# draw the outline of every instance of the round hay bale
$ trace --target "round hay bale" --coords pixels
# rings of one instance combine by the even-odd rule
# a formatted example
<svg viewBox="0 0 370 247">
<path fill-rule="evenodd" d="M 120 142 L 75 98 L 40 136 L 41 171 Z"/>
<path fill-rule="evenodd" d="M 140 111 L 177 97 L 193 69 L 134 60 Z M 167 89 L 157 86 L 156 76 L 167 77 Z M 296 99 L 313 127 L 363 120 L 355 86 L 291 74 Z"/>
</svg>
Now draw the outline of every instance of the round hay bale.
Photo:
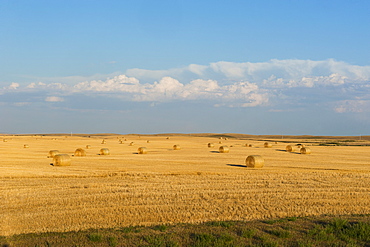
<svg viewBox="0 0 370 247">
<path fill-rule="evenodd" d="M 8 142 L 8 140 L 7 139 L 3 139 L 3 142 Z"/>
<path fill-rule="evenodd" d="M 109 149 L 107 148 L 101 148 L 100 151 L 100 155 L 109 155 L 110 153 Z"/>
<path fill-rule="evenodd" d="M 248 147 L 254 147 L 254 145 L 252 144 L 248 144 Z"/>
<path fill-rule="evenodd" d="M 134 146 L 134 142 L 132 142 L 128 145 L 130 146 Z"/>
<path fill-rule="evenodd" d="M 222 144 L 222 141 L 219 141 L 219 144 Z"/>
<path fill-rule="evenodd" d="M 69 155 L 67 154 L 58 154 L 53 157 L 54 158 L 53 163 L 54 166 L 70 166 L 71 164 L 71 159 Z"/>
<path fill-rule="evenodd" d="M 138 149 L 138 153 L 141 154 L 147 154 L 147 148 L 145 147 L 139 147 Z"/>
<path fill-rule="evenodd" d="M 278 142 L 275 142 L 275 144 L 278 144 Z"/>
<path fill-rule="evenodd" d="M 265 142 L 264 145 L 265 148 L 271 148 L 272 146 L 273 145 L 267 142 Z"/>
<path fill-rule="evenodd" d="M 150 143 L 149 139 L 148 141 L 147 139 L 147 143 Z"/>
<path fill-rule="evenodd" d="M 165 139 L 170 139 L 170 137 L 168 137 Z"/>
<path fill-rule="evenodd" d="M 214 144 L 212 143 L 208 143 L 208 147 L 210 148 L 214 147 Z"/>
<path fill-rule="evenodd" d="M 181 149 L 180 145 L 174 145 L 173 148 L 175 150 L 180 150 Z"/>
<path fill-rule="evenodd" d="M 24 148 L 29 148 L 29 145 L 28 144 L 24 144 Z"/>
<path fill-rule="evenodd" d="M 48 157 L 52 158 L 56 155 L 60 153 L 59 152 L 58 150 L 50 150 L 48 156 Z"/>
<path fill-rule="evenodd" d="M 291 152 L 295 151 L 295 150 L 294 146 L 288 145 L 286 146 L 286 150 L 287 152 Z"/>
<path fill-rule="evenodd" d="M 256 168 L 262 168 L 264 165 L 264 158 L 263 160 L 262 156 L 258 155 L 251 155 L 246 158 L 246 165 L 247 167 Z"/>
<path fill-rule="evenodd" d="M 91 145 L 86 145 L 86 149 L 90 149 L 91 147 Z"/>
<path fill-rule="evenodd" d="M 106 144 L 106 141 L 104 140 L 102 140 L 101 144 Z"/>
<path fill-rule="evenodd" d="M 121 140 L 119 140 L 119 144 L 122 144 L 125 143 Z"/>
<path fill-rule="evenodd" d="M 300 153 L 303 154 L 311 154 L 311 150 L 309 148 L 303 147 L 300 149 Z"/>
<path fill-rule="evenodd" d="M 222 153 L 229 153 L 229 147 L 227 146 L 222 146 L 220 147 L 219 148 L 219 152 Z"/>
<path fill-rule="evenodd" d="M 86 151 L 84 149 L 80 148 L 79 148 L 75 150 L 74 155 L 75 156 L 80 156 L 78 157 L 86 156 Z"/>
</svg>

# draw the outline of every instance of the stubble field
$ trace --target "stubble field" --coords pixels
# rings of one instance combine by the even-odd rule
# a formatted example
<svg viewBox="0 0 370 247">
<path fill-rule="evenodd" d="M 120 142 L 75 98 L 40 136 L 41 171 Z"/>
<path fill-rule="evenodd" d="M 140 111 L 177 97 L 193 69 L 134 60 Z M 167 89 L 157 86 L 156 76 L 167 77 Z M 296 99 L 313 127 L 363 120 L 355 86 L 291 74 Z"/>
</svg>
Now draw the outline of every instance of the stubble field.
<svg viewBox="0 0 370 247">
<path fill-rule="evenodd" d="M 152 225 L 178 223 L 193 223 L 222 220 L 247 220 L 319 215 L 337 215 L 370 214 L 370 146 L 357 146 L 370 143 L 365 141 L 348 143 L 354 146 L 318 146 L 324 140 L 308 139 L 270 139 L 273 148 L 264 148 L 265 139 L 234 136 L 221 140 L 215 135 L 194 136 L 188 135 L 155 136 L 131 135 L 121 136 L 113 135 L 93 136 L 4 136 L 0 139 L 0 235 L 10 235 L 23 233 L 76 231 L 92 228 L 111 228 L 135 225 Z M 49 150 L 54 150 L 71 155 L 72 166 L 52 166 L 53 158 L 47 158 Z M 265 160 L 265 165 L 262 169 L 245 168 L 245 160 L 248 155 L 261 155 Z M 307 155 L 285 152 L 286 145 L 301 143 L 309 147 L 313 153 Z M 84 148 L 87 153 L 87 157 L 72 157 L 76 148 Z M 226 144 L 230 149 L 230 153 L 218 153 L 218 147 Z M 101 148 L 108 148 L 111 154 L 106 156 L 98 155 Z M 148 154 L 137 154 L 139 147 L 147 147 Z M 175 144 L 181 145 L 180 151 L 172 149 Z M 208 148 L 207 143 L 214 143 L 214 147 Z M 245 147 L 246 142 L 255 146 Z M 91 149 L 85 149 L 86 145 L 91 145 Z M 101 144 L 104 138 L 107 144 Z M 26 143 L 29 147 L 23 148 Z"/>
</svg>

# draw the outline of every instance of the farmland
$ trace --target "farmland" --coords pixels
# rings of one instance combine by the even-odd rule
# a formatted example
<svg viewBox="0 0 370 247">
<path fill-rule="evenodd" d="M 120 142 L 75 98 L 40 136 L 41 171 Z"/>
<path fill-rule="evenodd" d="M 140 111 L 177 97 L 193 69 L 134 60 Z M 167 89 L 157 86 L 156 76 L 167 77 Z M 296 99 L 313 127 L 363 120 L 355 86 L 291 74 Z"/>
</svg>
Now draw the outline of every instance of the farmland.
<svg viewBox="0 0 370 247">
<path fill-rule="evenodd" d="M 25 233 L 60 232 L 76 231 L 94 228 L 115 228 L 133 226 L 145 226 L 180 223 L 196 223 L 218 221 L 244 221 L 306 216 L 370 214 L 370 151 L 369 140 L 340 140 L 307 138 L 295 139 L 286 139 L 236 136 L 221 139 L 215 135 L 129 135 L 121 136 L 113 135 L 77 135 L 73 136 L 55 135 L 44 135 L 3 136 L 0 140 L 0 201 L 0 212 L 1 218 L 0 235 L 9 235 Z M 47 158 L 49 150 L 55 150 L 71 156 L 71 166 L 52 166 L 53 158 Z M 248 155 L 261 155 L 265 161 L 264 167 L 256 169 L 245 167 L 245 160 Z M 295 145 L 299 143 L 308 146 L 313 153 L 305 155 L 298 152 L 286 152 L 285 148 L 288 144 Z M 72 156 L 77 148 L 84 148 L 87 154 L 83 157 Z M 220 145 L 229 147 L 229 153 L 220 153 L 218 149 Z M 99 155 L 100 148 L 108 148 L 111 155 Z M 147 154 L 138 154 L 138 147 L 146 147 Z M 266 140 L 273 144 L 271 148 L 263 148 Z M 181 145 L 181 150 L 174 150 L 173 145 Z M 207 143 L 214 143 L 214 147 L 208 147 Z M 254 147 L 246 147 L 247 142 Z M 86 145 L 91 145 L 90 149 L 85 149 Z"/>
</svg>

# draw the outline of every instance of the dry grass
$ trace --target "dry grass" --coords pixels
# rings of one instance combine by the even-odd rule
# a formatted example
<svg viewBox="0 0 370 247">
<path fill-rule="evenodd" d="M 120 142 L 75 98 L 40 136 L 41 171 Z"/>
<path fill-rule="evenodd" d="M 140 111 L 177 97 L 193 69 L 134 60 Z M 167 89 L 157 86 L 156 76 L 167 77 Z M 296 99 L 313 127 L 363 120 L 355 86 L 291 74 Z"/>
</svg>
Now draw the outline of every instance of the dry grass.
<svg viewBox="0 0 370 247">
<path fill-rule="evenodd" d="M 116 136 L 104 137 L 108 144 L 101 145 L 102 137 L 70 137 L 66 138 L 54 136 L 47 137 L 15 136 L 8 142 L 1 142 L 0 151 L 1 162 L 0 167 L 0 212 L 1 218 L 0 235 L 34 232 L 69 231 L 93 228 L 123 227 L 133 225 L 152 225 L 182 222 L 194 223 L 208 221 L 231 220 L 245 220 L 330 214 L 330 215 L 370 214 L 370 166 L 369 155 L 370 147 L 362 146 L 309 146 L 316 141 L 312 139 L 298 141 L 310 147 L 313 151 L 311 155 L 301 155 L 295 152 L 289 153 L 285 151 L 286 143 L 280 142 L 272 148 L 263 148 L 264 140 L 252 139 L 247 140 L 256 147 L 245 147 L 245 139 L 230 139 L 226 141 L 233 145 L 232 152 L 227 155 L 220 154 L 217 148 L 204 148 L 205 143 L 216 142 L 218 137 L 171 136 L 171 141 L 181 144 L 182 152 L 174 152 L 168 148 L 168 140 L 160 136 L 150 136 L 151 142 L 147 143 L 147 138 L 132 135 L 127 137 L 139 145 L 145 146 L 152 151 L 147 155 L 135 155 L 136 148 L 126 145 L 119 145 L 116 140 Z M 72 155 L 76 146 L 85 146 L 87 142 L 91 145 L 90 154 L 84 158 L 71 157 L 72 163 L 67 167 L 50 166 L 51 160 L 44 156 L 50 150 L 58 150 L 62 153 Z M 260 169 L 245 169 L 245 157 L 250 154 L 261 155 L 265 161 L 265 166 Z M 103 145 L 113 153 L 106 157 L 98 155 Z M 23 143 L 27 143 L 33 148 L 22 148 Z M 283 140 L 295 144 L 298 140 Z"/>
</svg>

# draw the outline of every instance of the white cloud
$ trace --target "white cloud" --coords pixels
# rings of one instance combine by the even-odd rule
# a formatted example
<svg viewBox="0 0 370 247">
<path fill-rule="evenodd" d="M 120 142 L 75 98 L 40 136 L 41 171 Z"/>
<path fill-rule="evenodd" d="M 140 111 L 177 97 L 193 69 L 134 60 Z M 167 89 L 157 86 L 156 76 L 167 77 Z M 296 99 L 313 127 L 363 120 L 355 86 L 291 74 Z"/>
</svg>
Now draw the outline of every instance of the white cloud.
<svg viewBox="0 0 370 247">
<path fill-rule="evenodd" d="M 65 100 L 61 97 L 53 96 L 48 96 L 50 97 L 46 97 L 45 100 L 47 102 L 62 102 Z"/>
<path fill-rule="evenodd" d="M 75 83 L 70 83 L 77 78 L 66 78 L 67 81 L 33 82 L 22 88 L 17 82 L 0 90 L 0 94 L 16 91 L 21 92 L 42 92 L 46 95 L 60 94 L 62 92 L 72 97 L 78 94 L 87 96 L 100 94 L 105 97 L 113 97 L 127 101 L 156 102 L 203 100 L 211 101 L 215 106 L 244 107 L 267 106 L 272 103 L 276 109 L 287 110 L 281 105 L 292 106 L 300 102 L 300 107 L 318 102 L 331 105 L 336 112 L 355 112 L 366 111 L 358 109 L 364 109 L 370 96 L 370 66 L 357 66 L 329 59 L 322 61 L 300 60 L 271 60 L 267 62 L 255 63 L 238 63 L 221 61 L 207 65 L 191 64 L 182 68 L 174 68 L 166 70 L 147 70 L 138 68 L 129 70 L 124 74 L 116 75 L 106 79 L 100 79 L 82 80 Z M 63 102 L 63 97 L 49 96 L 44 101 L 53 102 Z M 359 94 L 363 98 L 358 98 Z"/>
<path fill-rule="evenodd" d="M 18 88 L 20 85 L 21 84 L 13 82 L 7 87 L 5 88 L 7 89 L 14 90 Z"/>
<path fill-rule="evenodd" d="M 370 100 L 345 100 L 337 102 L 337 106 L 333 109 L 338 113 L 355 112 L 355 113 L 370 112 Z"/>
<path fill-rule="evenodd" d="M 108 92 L 114 91 L 129 92 L 133 93 L 135 92 L 139 92 L 141 88 L 140 87 L 139 80 L 135 78 L 131 77 L 127 77 L 126 75 L 120 75 L 110 79 L 105 80 L 107 81 L 103 81 L 99 80 L 99 81 L 94 80 L 89 82 L 87 81 L 79 83 L 73 86 L 74 91 L 87 91 Z"/>
</svg>

